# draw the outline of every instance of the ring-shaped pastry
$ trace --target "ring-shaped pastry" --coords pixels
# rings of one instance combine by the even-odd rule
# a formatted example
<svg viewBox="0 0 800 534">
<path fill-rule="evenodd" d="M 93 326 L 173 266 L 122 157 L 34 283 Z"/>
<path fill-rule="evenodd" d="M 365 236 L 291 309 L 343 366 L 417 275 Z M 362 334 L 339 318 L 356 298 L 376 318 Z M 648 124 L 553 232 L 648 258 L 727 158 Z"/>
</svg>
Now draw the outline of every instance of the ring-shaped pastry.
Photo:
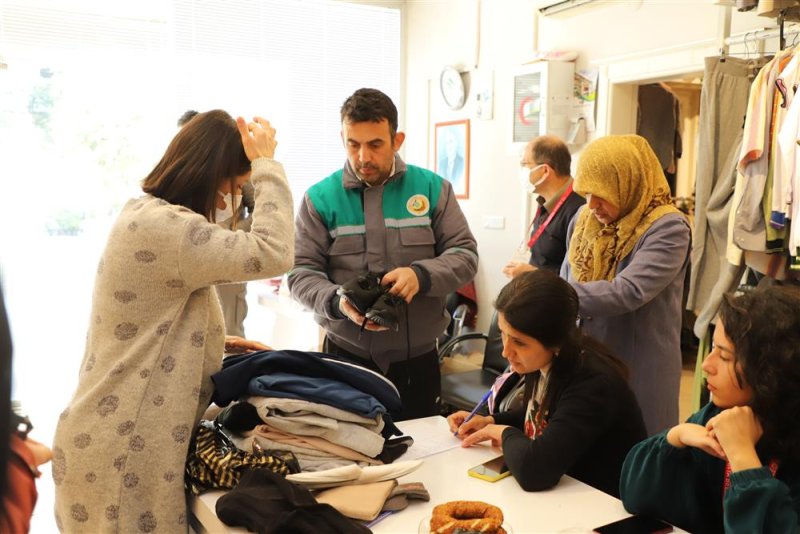
<svg viewBox="0 0 800 534">
<path fill-rule="evenodd" d="M 503 513 L 498 507 L 479 501 L 452 501 L 436 506 L 433 511 L 430 523 L 430 532 L 437 534 L 450 534 L 459 528 L 466 531 L 473 531 L 488 534 L 505 534 L 505 530 L 501 526 L 503 522 Z"/>
</svg>

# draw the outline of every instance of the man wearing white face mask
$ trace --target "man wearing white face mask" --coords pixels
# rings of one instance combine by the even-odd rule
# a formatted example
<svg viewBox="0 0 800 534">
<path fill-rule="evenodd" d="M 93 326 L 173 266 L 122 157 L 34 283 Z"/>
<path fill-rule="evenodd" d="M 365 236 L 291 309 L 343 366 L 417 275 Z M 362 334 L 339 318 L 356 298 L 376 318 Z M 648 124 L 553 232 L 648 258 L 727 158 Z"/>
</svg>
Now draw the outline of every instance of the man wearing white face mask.
<svg viewBox="0 0 800 534">
<path fill-rule="evenodd" d="M 538 208 L 529 228 L 527 243 L 525 247 L 530 254 L 528 262 L 511 260 L 502 270 L 505 275 L 512 278 L 523 272 L 541 268 L 558 273 L 567 250 L 566 236 L 569 223 L 585 199 L 572 191 L 572 178 L 570 174 L 571 156 L 567 147 L 561 139 L 553 136 L 539 136 L 530 141 L 526 147 L 522 158 L 520 179 L 527 194 L 536 193 Z"/>
<path fill-rule="evenodd" d="M 241 185 L 241 189 L 234 191 L 219 191 L 215 214 L 215 222 L 225 228 L 249 232 L 251 223 L 250 215 L 254 206 L 254 192 L 253 185 L 248 181 Z M 246 299 L 247 283 L 241 283 L 215 285 L 223 313 L 226 332 L 227 336 L 238 336 L 244 338 L 244 321 L 248 309 Z M 182 127 L 199 112 L 192 110 L 187 110 L 178 120 L 178 126 Z"/>
</svg>

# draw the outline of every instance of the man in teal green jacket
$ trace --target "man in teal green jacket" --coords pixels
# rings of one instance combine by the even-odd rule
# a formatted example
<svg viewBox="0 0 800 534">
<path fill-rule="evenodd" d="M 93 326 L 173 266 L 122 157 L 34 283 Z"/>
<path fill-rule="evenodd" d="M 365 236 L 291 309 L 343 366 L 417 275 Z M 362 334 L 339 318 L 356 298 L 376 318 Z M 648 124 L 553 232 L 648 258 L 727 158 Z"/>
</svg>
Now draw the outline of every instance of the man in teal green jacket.
<svg viewBox="0 0 800 534">
<path fill-rule="evenodd" d="M 327 331 L 323 351 L 341 356 L 385 374 L 398 388 L 403 404 L 401 420 L 438 414 L 440 375 L 435 343 L 450 321 L 445 309 L 445 297 L 473 279 L 477 269 L 477 246 L 449 182 L 429 171 L 406 163 L 397 155 L 406 135 L 397 131 L 397 110 L 390 98 L 376 89 L 359 89 L 344 102 L 341 110 L 342 138 L 347 154 L 346 166 L 308 189 L 296 217 L 295 263 L 287 281 L 293 297 L 314 312 L 316 321 Z M 381 284 L 405 301 L 397 330 L 384 328 L 366 319 L 352 304 L 336 293 L 341 286 L 368 271 L 382 274 Z"/>
</svg>

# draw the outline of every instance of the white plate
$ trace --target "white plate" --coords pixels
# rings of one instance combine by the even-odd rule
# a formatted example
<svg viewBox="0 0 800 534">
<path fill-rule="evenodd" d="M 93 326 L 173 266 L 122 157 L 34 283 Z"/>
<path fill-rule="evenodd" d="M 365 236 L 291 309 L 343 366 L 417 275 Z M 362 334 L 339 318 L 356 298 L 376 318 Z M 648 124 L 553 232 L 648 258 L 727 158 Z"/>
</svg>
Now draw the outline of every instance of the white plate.
<svg viewBox="0 0 800 534">
<path fill-rule="evenodd" d="M 418 530 L 418 534 L 431 534 L 430 526 L 431 516 L 427 516 L 422 519 L 419 524 Z M 505 521 L 501 526 L 506 532 L 508 534 L 513 534 L 513 530 L 511 526 Z"/>
</svg>

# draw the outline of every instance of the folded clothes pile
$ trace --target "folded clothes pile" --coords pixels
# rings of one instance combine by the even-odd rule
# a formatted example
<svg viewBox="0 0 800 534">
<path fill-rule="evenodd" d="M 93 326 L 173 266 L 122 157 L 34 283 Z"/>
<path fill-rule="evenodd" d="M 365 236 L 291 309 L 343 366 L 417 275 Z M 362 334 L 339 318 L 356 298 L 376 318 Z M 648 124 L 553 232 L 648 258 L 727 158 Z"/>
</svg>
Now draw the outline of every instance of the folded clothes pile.
<svg viewBox="0 0 800 534">
<path fill-rule="evenodd" d="M 395 386 L 384 376 L 374 371 L 323 353 L 288 350 L 275 351 L 263 351 L 225 358 L 222 370 L 212 376 L 215 387 L 212 401 L 219 406 L 226 406 L 232 401 L 252 395 L 269 397 L 292 398 L 325 404 L 370 417 L 381 414 L 385 424 L 383 435 L 387 437 L 402 434 L 394 425 L 392 419 L 400 413 L 402 406 L 399 394 Z"/>
<path fill-rule="evenodd" d="M 253 498 L 271 510 L 269 521 L 279 531 L 295 521 L 312 529 L 315 522 L 310 516 L 319 516 L 321 521 L 343 528 L 332 509 L 352 519 L 373 520 L 383 511 L 403 510 L 410 498 L 429 500 L 422 484 L 398 485 L 397 479 L 417 469 L 423 461 L 395 462 L 414 441 L 408 436 L 392 437 L 402 434 L 392 421 L 402 406 L 395 385 L 378 373 L 327 354 L 296 351 L 263 351 L 226 358 L 223 369 L 212 377 L 216 387 L 212 401 L 223 409 L 214 415 L 216 427 L 241 451 L 289 454 L 297 461 L 299 472 L 283 473 L 262 473 L 258 469 L 243 473 L 234 489 L 218 501 L 217 514 L 228 525 L 263 524 L 264 511 L 252 512 Z M 270 503 L 263 502 L 266 497 L 256 491 L 257 487 L 270 487 Z M 303 492 L 309 490 L 320 492 L 310 497 Z M 253 517 L 240 517 L 244 510 Z"/>
<path fill-rule="evenodd" d="M 223 369 L 212 377 L 216 387 L 213 399 L 218 406 L 225 406 L 236 399 L 241 401 L 226 407 L 216 419 L 233 434 L 232 438 L 238 447 L 244 450 L 260 449 L 289 451 L 297 458 L 301 471 L 318 471 L 350 465 L 366 466 L 390 463 L 404 452 L 412 442 L 411 438 L 386 439 L 401 434 L 391 418 L 401 409 L 400 397 L 394 385 L 379 373 L 323 353 L 295 351 L 264 351 L 228 358 L 223 362 Z"/>
<path fill-rule="evenodd" d="M 236 433 L 232 438 L 237 447 L 246 450 L 252 450 L 255 444 L 261 449 L 291 451 L 298 460 L 302 472 L 317 471 L 352 465 L 378 465 L 392 462 L 406 451 L 414 441 L 408 436 L 386 440 L 381 433 L 385 425 L 381 416 L 367 417 L 328 405 L 295 399 L 251 396 L 247 400 L 229 406 L 217 416 L 218 421 Z M 248 416 L 249 426 L 232 428 L 225 421 L 235 418 L 235 414 L 243 411 L 252 412 L 256 417 Z"/>
</svg>

